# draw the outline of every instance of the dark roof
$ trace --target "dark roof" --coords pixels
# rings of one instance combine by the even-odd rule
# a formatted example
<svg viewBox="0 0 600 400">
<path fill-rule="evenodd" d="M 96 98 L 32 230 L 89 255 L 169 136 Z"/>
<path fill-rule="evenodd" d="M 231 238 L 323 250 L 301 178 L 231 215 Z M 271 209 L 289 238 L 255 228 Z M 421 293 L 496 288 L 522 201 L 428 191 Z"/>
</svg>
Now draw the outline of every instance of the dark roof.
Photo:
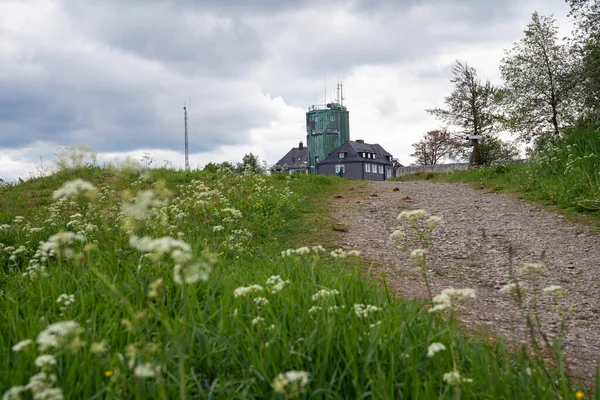
<svg viewBox="0 0 600 400">
<path fill-rule="evenodd" d="M 378 144 L 370 144 L 359 142 L 349 140 L 336 149 L 325 159 L 319 162 L 319 164 L 333 164 L 357 162 L 366 162 L 370 163 L 391 165 L 394 163 L 386 158 L 393 156 Z M 361 153 L 371 153 L 376 155 L 376 159 L 362 157 Z M 344 158 L 340 159 L 337 154 L 341 152 L 346 153 Z"/>
<path fill-rule="evenodd" d="M 274 165 L 289 169 L 292 168 L 307 168 L 307 157 L 308 155 L 307 150 L 307 146 L 302 148 L 293 148 L 281 159 Z"/>
</svg>

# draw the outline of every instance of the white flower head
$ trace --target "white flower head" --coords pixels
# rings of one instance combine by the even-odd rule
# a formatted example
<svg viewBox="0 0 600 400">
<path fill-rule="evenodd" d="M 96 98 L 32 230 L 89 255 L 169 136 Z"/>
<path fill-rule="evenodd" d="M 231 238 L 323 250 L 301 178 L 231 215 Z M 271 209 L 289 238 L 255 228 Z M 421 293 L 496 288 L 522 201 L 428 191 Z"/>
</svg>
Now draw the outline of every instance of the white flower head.
<svg viewBox="0 0 600 400">
<path fill-rule="evenodd" d="M 403 211 L 397 216 L 397 220 L 402 220 L 404 219 L 408 221 L 415 221 L 424 218 L 428 215 L 426 211 L 422 209 L 417 209 L 419 210 Z"/>
<path fill-rule="evenodd" d="M 505 293 L 514 294 L 512 293 L 517 293 L 518 290 L 521 289 L 518 283 L 511 283 L 504 285 L 500 290 L 500 292 Z"/>
<path fill-rule="evenodd" d="M 297 397 L 305 391 L 309 378 L 309 373 L 304 371 L 289 371 L 278 375 L 273 381 L 272 386 L 275 392 L 283 395 L 284 397 L 289 399 Z"/>
<path fill-rule="evenodd" d="M 542 290 L 544 294 L 551 295 L 558 297 L 564 296 L 567 292 L 567 290 L 561 286 L 557 285 L 549 285 L 551 286 L 546 287 Z"/>
<path fill-rule="evenodd" d="M 22 350 L 34 342 L 30 339 L 26 339 L 19 342 L 12 346 L 12 348 L 11 348 L 13 352 L 18 352 Z"/>
<path fill-rule="evenodd" d="M 259 285 L 254 284 L 246 287 L 239 287 L 234 290 L 234 297 L 236 298 L 241 297 L 245 297 L 250 294 L 255 293 L 261 292 L 263 291 L 263 287 Z"/>
<path fill-rule="evenodd" d="M 474 290 L 469 288 L 461 289 L 448 288 L 443 290 L 440 294 L 436 295 L 432 300 L 434 305 L 428 312 L 434 312 L 450 308 L 457 302 L 461 301 L 467 298 L 475 298 L 476 296 Z"/>
<path fill-rule="evenodd" d="M 52 366 L 56 365 L 56 358 L 52 355 L 48 354 L 45 354 L 41 355 L 36 358 L 34 364 L 35 362 L 36 367 L 41 368 L 43 368 L 47 366 Z"/>
<path fill-rule="evenodd" d="M 420 248 L 418 249 L 414 249 L 410 254 L 410 258 L 414 261 L 418 263 L 422 262 L 423 261 L 425 257 L 426 251 L 425 249 Z"/>
<path fill-rule="evenodd" d="M 82 194 L 89 194 L 95 192 L 96 190 L 95 186 L 89 182 L 83 180 L 78 178 L 74 180 L 66 182 L 57 190 L 53 192 L 53 199 L 56 200 L 62 197 L 76 197 Z"/>
<path fill-rule="evenodd" d="M 134 369 L 134 374 L 139 378 L 153 378 L 157 376 L 161 372 L 164 370 L 164 367 L 160 365 L 156 365 L 149 362 L 138 364 Z"/>
<path fill-rule="evenodd" d="M 259 316 L 255 318 L 252 321 L 252 325 L 254 326 L 260 323 L 265 321 L 266 320 L 262 317 Z"/>
<path fill-rule="evenodd" d="M 339 291 L 336 289 L 322 289 L 315 293 L 312 297 L 312 301 L 316 301 L 320 299 L 324 299 L 332 297 L 336 295 L 339 295 Z"/>
<path fill-rule="evenodd" d="M 458 371 L 450 371 L 452 372 L 445 373 L 443 376 L 443 381 L 450 385 L 458 385 L 461 383 L 469 383 L 473 381 L 472 379 L 468 378 L 463 378 Z"/>
<path fill-rule="evenodd" d="M 441 343 L 435 342 L 428 346 L 427 353 L 427 357 L 431 358 L 440 352 L 446 350 L 446 349 L 445 345 Z"/>
<path fill-rule="evenodd" d="M 545 268 L 545 265 L 542 263 L 525 263 L 519 270 L 519 274 L 522 275 L 527 275 L 538 274 L 542 272 Z"/>
</svg>

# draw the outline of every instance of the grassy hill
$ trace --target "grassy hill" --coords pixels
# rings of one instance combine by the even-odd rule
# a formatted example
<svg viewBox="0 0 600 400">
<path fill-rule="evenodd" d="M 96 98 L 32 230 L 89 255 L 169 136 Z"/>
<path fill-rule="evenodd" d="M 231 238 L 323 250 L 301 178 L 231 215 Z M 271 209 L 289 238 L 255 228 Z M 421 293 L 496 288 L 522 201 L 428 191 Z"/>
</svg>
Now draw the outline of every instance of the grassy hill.
<svg viewBox="0 0 600 400">
<path fill-rule="evenodd" d="M 429 304 L 392 297 L 384 285 L 366 279 L 359 255 L 337 249 L 327 217 L 328 199 L 347 183 L 339 178 L 318 176 L 270 176 L 152 170 L 146 174 L 94 168 L 83 168 L 0 188 L 0 391 L 8 400 L 19 393 L 41 399 L 126 398 L 332 398 L 424 399 L 439 398 L 540 399 L 575 398 L 575 391 L 561 374 L 549 372 L 526 352 L 459 331 L 453 313 L 428 313 Z"/>
</svg>

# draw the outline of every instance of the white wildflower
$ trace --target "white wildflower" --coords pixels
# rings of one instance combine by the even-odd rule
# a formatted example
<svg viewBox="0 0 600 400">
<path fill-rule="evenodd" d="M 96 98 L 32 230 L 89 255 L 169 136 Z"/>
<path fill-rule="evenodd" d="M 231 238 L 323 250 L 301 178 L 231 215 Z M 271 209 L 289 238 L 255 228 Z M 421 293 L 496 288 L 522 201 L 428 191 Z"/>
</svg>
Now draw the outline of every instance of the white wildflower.
<svg viewBox="0 0 600 400">
<path fill-rule="evenodd" d="M 312 306 L 308 311 L 309 314 L 313 314 L 318 312 L 322 310 L 322 307 L 320 306 Z"/>
<path fill-rule="evenodd" d="M 431 229 L 435 228 L 434 227 L 442 222 L 442 218 L 438 216 L 433 216 L 432 214 L 427 220 L 428 227 Z"/>
<path fill-rule="evenodd" d="M 254 284 L 247 287 L 239 287 L 234 290 L 234 298 L 243 297 L 253 293 L 257 293 L 263 291 L 263 287 L 259 285 Z"/>
<path fill-rule="evenodd" d="M 83 180 L 78 178 L 74 180 L 66 182 L 57 190 L 53 192 L 53 199 L 56 200 L 62 197 L 76 197 L 82 194 L 88 194 L 96 190 L 95 186 L 89 182 Z"/>
<path fill-rule="evenodd" d="M 40 332 L 36 340 L 39 346 L 39 351 L 44 351 L 50 348 L 59 348 L 64 345 L 66 340 L 70 338 L 70 337 L 79 333 L 79 324 L 74 321 L 61 321 L 50 325 L 44 330 Z"/>
<path fill-rule="evenodd" d="M 160 372 L 164 370 L 163 366 L 153 364 L 149 362 L 138 364 L 134 369 L 134 374 L 139 378 L 153 378 L 157 376 Z"/>
<path fill-rule="evenodd" d="M 282 290 L 286 285 L 290 283 L 290 281 L 288 280 L 284 280 L 278 275 L 274 275 L 270 277 L 269 277 L 266 282 L 266 287 L 267 285 L 269 291 L 274 294 Z"/>
<path fill-rule="evenodd" d="M 267 299 L 264 297 L 258 297 L 253 300 L 253 302 L 257 305 L 265 305 L 269 303 L 268 299 Z"/>
<path fill-rule="evenodd" d="M 272 381 L 272 386 L 275 392 L 281 394 L 286 398 L 290 399 L 298 396 L 304 392 L 309 379 L 309 373 L 304 371 L 289 371 L 282 374 L 280 374 Z"/>
<path fill-rule="evenodd" d="M 259 316 L 257 317 L 252 320 L 252 324 L 253 326 L 265 321 L 266 320 L 262 317 Z"/>
<path fill-rule="evenodd" d="M 22 393 L 27 390 L 24 386 L 13 386 L 4 393 L 2 397 L 2 400 L 21 400 L 22 398 L 21 393 Z"/>
<path fill-rule="evenodd" d="M 452 372 L 445 373 L 443 376 L 443 381 L 450 385 L 458 385 L 461 383 L 468 383 L 473 382 L 473 380 L 469 378 L 463 378 L 458 371 L 450 371 Z"/>
<path fill-rule="evenodd" d="M 410 257 L 413 261 L 418 262 L 422 262 L 424 259 L 426 252 L 426 250 L 424 249 L 418 248 L 420 249 L 415 249 L 410 253 Z"/>
<path fill-rule="evenodd" d="M 556 285 L 551 285 L 542 289 L 543 293 L 549 295 L 554 295 L 558 297 L 565 295 L 567 291 L 562 286 Z"/>
<path fill-rule="evenodd" d="M 34 364 L 35 362 L 36 367 L 41 368 L 45 367 L 46 366 L 51 366 L 56 365 L 56 359 L 53 355 L 47 354 L 43 354 L 45 355 L 41 355 L 36 358 Z"/>
<path fill-rule="evenodd" d="M 402 211 L 397 217 L 398 220 L 406 219 L 408 221 L 414 221 L 420 219 L 421 219 L 427 216 L 427 212 L 426 211 L 422 209 L 417 209 L 419 210 L 406 211 Z"/>
<path fill-rule="evenodd" d="M 430 358 L 434 356 L 438 353 L 442 351 L 446 350 L 446 348 L 444 344 L 437 342 L 435 342 L 428 346 L 427 353 L 427 357 Z"/>
<path fill-rule="evenodd" d="M 315 293 L 312 297 L 312 301 L 316 301 L 320 299 L 325 299 L 339 294 L 339 291 L 336 289 L 322 289 Z"/>
<path fill-rule="evenodd" d="M 64 307 L 67 307 L 71 305 L 74 301 L 74 295 L 61 294 L 57 299 L 56 302 L 59 304 L 63 304 Z"/>
<path fill-rule="evenodd" d="M 224 227 L 220 225 L 217 225 L 213 227 L 213 232 L 218 232 L 223 230 L 224 228 Z"/>
<path fill-rule="evenodd" d="M 455 302 L 464 300 L 466 298 L 475 298 L 475 291 L 469 288 L 461 289 L 448 288 L 443 290 L 440 294 L 436 295 L 433 299 L 434 307 L 430 308 L 429 312 L 434 312 L 446 309 L 447 308 L 451 308 Z"/>
<path fill-rule="evenodd" d="M 315 253 L 325 252 L 326 251 L 324 247 L 322 245 L 312 246 L 311 250 Z"/>
<path fill-rule="evenodd" d="M 519 270 L 519 274 L 522 275 L 534 274 L 542 272 L 545 268 L 545 265 L 541 263 L 525 263 Z"/>
<path fill-rule="evenodd" d="M 107 352 L 108 350 L 108 346 L 106 341 L 105 340 L 100 342 L 95 342 L 90 345 L 90 352 L 94 353 L 95 354 L 103 354 Z"/>
<path fill-rule="evenodd" d="M 198 281 L 198 280 L 207 281 L 212 268 L 210 264 L 205 262 L 200 261 L 188 264 L 184 266 L 176 264 L 173 269 L 174 283 L 181 285 L 185 283 L 188 284 L 192 284 Z"/>
<path fill-rule="evenodd" d="M 30 339 L 26 339 L 19 342 L 12 346 L 12 348 L 11 348 L 13 352 L 18 352 L 22 350 L 34 342 Z"/>
<path fill-rule="evenodd" d="M 381 308 L 378 307 L 373 305 L 355 304 L 354 305 L 354 311 L 358 318 L 364 318 L 368 317 L 369 314 L 374 312 L 381 311 Z"/>
<path fill-rule="evenodd" d="M 510 283 L 508 284 L 503 286 L 500 290 L 500 292 L 504 293 L 508 293 L 513 294 L 511 293 L 516 293 L 519 288 L 519 284 L 517 283 Z"/>
</svg>

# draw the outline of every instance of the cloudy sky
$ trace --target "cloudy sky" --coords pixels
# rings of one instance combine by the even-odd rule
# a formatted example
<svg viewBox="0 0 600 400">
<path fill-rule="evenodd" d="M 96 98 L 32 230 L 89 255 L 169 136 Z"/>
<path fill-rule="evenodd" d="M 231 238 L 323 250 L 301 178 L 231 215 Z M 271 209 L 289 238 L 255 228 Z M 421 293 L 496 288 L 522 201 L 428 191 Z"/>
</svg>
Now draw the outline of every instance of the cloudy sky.
<svg viewBox="0 0 600 400">
<path fill-rule="evenodd" d="M 145 151 L 161 166 L 168 160 L 178 167 L 184 165 L 183 104 L 192 102 L 189 118 L 190 162 L 193 168 L 214 161 L 237 161 L 250 151 L 272 164 L 305 137 L 304 114 L 309 105 L 334 99 L 336 82 L 342 79 L 350 115 L 351 138 L 380 144 L 406 165 L 410 163 L 411 146 L 425 131 L 439 127 L 439 122 L 427 114 L 424 109 L 442 105 L 443 97 L 451 91 L 450 66 L 457 58 L 475 67 L 481 77 L 500 84 L 497 65 L 505 50 L 520 39 L 533 11 L 557 16 L 563 34 L 569 33 L 568 7 L 563 0 L 207 0 L 0 0 L 0 179 L 27 178 L 41 166 L 50 166 L 58 148 L 76 144 L 90 144 L 105 162 L 127 155 L 140 159 Z"/>
</svg>

